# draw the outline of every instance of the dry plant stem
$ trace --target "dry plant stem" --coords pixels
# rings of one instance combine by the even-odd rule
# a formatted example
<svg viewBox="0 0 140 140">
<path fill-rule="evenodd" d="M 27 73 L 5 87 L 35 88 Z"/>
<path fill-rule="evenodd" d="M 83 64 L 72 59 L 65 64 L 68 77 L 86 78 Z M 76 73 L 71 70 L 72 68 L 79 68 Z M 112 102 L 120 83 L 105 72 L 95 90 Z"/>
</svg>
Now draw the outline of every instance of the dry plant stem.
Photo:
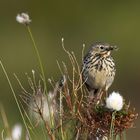
<svg viewBox="0 0 140 140">
<path fill-rule="evenodd" d="M 0 105 L 0 109 L 1 115 L 3 120 L 4 126 L 6 129 L 8 136 L 9 137 L 12 139 L 11 136 L 10 128 L 8 122 L 6 114 L 2 105 Z"/>
<path fill-rule="evenodd" d="M 55 140 L 55 138 L 51 131 L 51 130 L 48 124 L 44 119 L 42 113 L 42 112 L 39 108 L 39 112 L 40 116 L 42 119 L 45 125 L 45 127 L 47 131 L 48 135 L 50 138 L 50 140 Z"/>
<path fill-rule="evenodd" d="M 67 82 L 64 88 L 64 95 L 66 99 L 67 104 L 70 110 L 73 111 L 73 108 L 70 95 L 69 92 Z"/>
<path fill-rule="evenodd" d="M 59 105 L 60 103 L 59 107 L 60 105 L 60 123 L 61 129 L 60 127 L 61 131 L 61 136 L 62 140 L 64 140 L 64 136 L 63 127 L 62 115 L 63 109 L 62 101 L 63 97 L 61 90 L 60 93 L 60 98 L 59 96 L 60 100 L 59 98 L 60 102 Z"/>
<path fill-rule="evenodd" d="M 79 138 L 80 130 L 79 129 L 77 130 L 76 139 L 74 140 L 78 140 Z"/>
<path fill-rule="evenodd" d="M 48 124 L 46 123 L 45 127 L 46 127 L 48 134 L 50 138 L 50 140 L 55 140 L 55 137 L 54 136 L 49 128 Z"/>
<path fill-rule="evenodd" d="M 25 93 L 29 94 L 22 85 L 19 79 L 15 73 L 14 72 L 14 76 L 18 82 L 21 88 Z"/>
<path fill-rule="evenodd" d="M 24 116 L 21 109 L 18 101 L 14 90 L 10 80 L 6 71 L 1 61 L 0 60 L 0 64 L 5 75 L 9 85 L 14 97 L 16 103 L 19 110 L 21 116 L 26 129 L 28 132 L 28 128 L 26 122 L 24 118 Z M 31 137 L 29 133 L 30 140 L 31 140 Z"/>
<path fill-rule="evenodd" d="M 72 73 L 73 77 L 72 75 L 72 80 L 70 80 L 72 84 L 73 89 L 73 93 L 76 99 L 75 101 L 75 105 L 77 102 L 79 106 L 78 107 L 78 112 L 77 112 L 80 116 L 80 110 L 79 112 L 82 101 L 83 97 L 83 92 L 82 87 L 84 83 L 82 81 L 82 77 L 81 73 L 82 73 L 78 64 L 78 62 L 74 53 L 75 52 L 71 52 L 71 53 L 67 50 L 65 48 L 64 43 L 64 39 L 62 39 L 62 46 L 64 51 L 65 51 L 68 56 L 72 66 Z M 77 94 L 77 92 L 80 88 L 82 95 L 82 96 L 80 101 L 78 101 Z M 75 78 L 78 73 L 79 78 L 78 76 L 79 79 L 77 83 L 78 84 L 75 84 L 76 80 L 75 82 Z M 72 108 L 75 106 L 74 104 Z M 59 67 L 60 67 L 60 66 L 58 63 Z M 82 54 L 83 56 L 83 51 Z"/>
<path fill-rule="evenodd" d="M 67 104 L 71 111 L 73 110 L 73 108 L 70 95 L 69 94 L 68 86 L 67 81 L 64 87 L 64 91 L 63 94 L 66 99 Z M 57 64 L 62 75 L 66 75 L 63 73 L 67 73 L 67 69 L 65 69 L 65 72 L 63 72 L 58 61 L 57 60 Z M 60 93 L 61 95 L 62 93 L 62 89 Z M 63 64 L 64 68 L 65 68 L 65 67 Z"/>
<path fill-rule="evenodd" d="M 31 121 L 31 120 L 28 115 L 24 107 L 23 106 L 23 105 L 20 101 L 20 104 L 24 112 L 24 113 L 28 120 L 30 125 L 31 129 L 34 129 L 34 127 Z"/>
<path fill-rule="evenodd" d="M 30 130 L 32 133 L 36 137 L 36 132 L 32 131 L 35 130 L 35 126 L 34 127 L 24 107 L 23 107 L 23 104 L 20 102 L 20 104 L 22 108 L 26 117 L 29 122 L 28 127 L 30 128 Z M 31 125 L 29 126 L 29 125 Z M 28 133 L 30 133 L 28 132 Z M 29 134 L 28 135 L 29 135 Z"/>
<path fill-rule="evenodd" d="M 64 50 L 68 55 L 72 66 L 72 80 L 71 81 L 73 89 L 73 93 L 77 99 L 77 94 L 76 96 L 77 92 L 77 86 L 75 84 L 75 74 L 79 72 L 76 71 L 76 69 L 75 65 L 77 65 L 77 68 L 80 72 L 79 68 L 78 63 L 75 58 L 73 51 L 72 54 L 68 51 L 65 49 L 64 44 L 64 40 L 62 40 L 62 46 Z M 76 103 L 76 102 L 75 101 L 75 103 Z M 75 106 L 75 105 L 74 104 L 74 106 Z"/>
<path fill-rule="evenodd" d="M 48 124 L 47 121 L 45 121 L 42 112 L 43 112 L 42 107 L 40 108 L 37 103 L 35 102 L 35 105 L 36 105 L 37 109 L 38 110 L 37 113 L 39 113 L 40 116 L 42 120 L 44 122 L 45 128 L 46 128 L 48 136 L 50 137 L 50 140 L 55 140 L 55 138 L 52 132 L 51 132 L 50 126 Z M 42 106 L 42 99 L 41 99 L 41 106 Z M 36 112 L 36 111 L 35 112 Z"/>
</svg>

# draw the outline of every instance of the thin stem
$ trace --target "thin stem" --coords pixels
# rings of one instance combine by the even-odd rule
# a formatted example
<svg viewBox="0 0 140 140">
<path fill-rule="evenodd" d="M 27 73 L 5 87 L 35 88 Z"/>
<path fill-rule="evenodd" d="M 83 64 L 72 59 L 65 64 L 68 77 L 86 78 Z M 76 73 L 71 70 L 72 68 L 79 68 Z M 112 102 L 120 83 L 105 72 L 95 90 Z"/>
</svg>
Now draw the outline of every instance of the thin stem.
<svg viewBox="0 0 140 140">
<path fill-rule="evenodd" d="M 124 129 L 123 136 L 123 140 L 126 140 L 126 131 Z"/>
<path fill-rule="evenodd" d="M 60 102 L 59 104 L 60 110 L 60 123 L 61 129 L 60 127 L 61 132 L 62 140 L 64 140 L 64 136 L 63 127 L 62 115 L 63 107 L 62 102 L 63 96 L 61 90 L 60 93 L 60 100 L 59 98 Z"/>
<path fill-rule="evenodd" d="M 109 139 L 112 140 L 113 140 L 114 134 L 114 123 L 116 111 L 115 110 L 112 114 L 111 124 L 110 128 L 110 132 Z"/>
<path fill-rule="evenodd" d="M 16 103 L 19 110 L 21 116 L 26 129 L 28 132 L 28 128 L 26 122 L 24 118 L 24 116 L 21 109 L 18 101 L 14 90 L 10 80 L 6 71 L 1 61 L 0 60 L 0 64 L 5 75 L 9 85 L 14 97 Z M 31 137 L 29 133 L 30 140 L 31 140 Z"/>
<path fill-rule="evenodd" d="M 34 50 L 35 48 L 36 55 L 38 59 L 38 64 L 39 62 L 40 70 L 42 75 L 44 86 L 44 90 L 46 94 L 47 92 L 46 80 L 44 71 L 43 66 L 39 52 L 34 38 L 30 28 L 31 27 L 27 26 L 27 29 L 30 36 L 31 40 L 33 44 Z M 51 115 L 50 107 L 48 97 L 47 98 L 49 109 L 50 118 L 51 122 L 51 126 L 53 126 L 54 122 L 53 124 L 53 119 Z"/>
<path fill-rule="evenodd" d="M 8 137 L 12 139 L 12 138 L 9 125 L 8 122 L 8 120 L 6 114 L 2 105 L 0 103 L 0 110 L 3 121 L 5 129 L 6 129 L 8 136 Z"/>
<path fill-rule="evenodd" d="M 4 138 L 4 128 L 1 133 L 1 136 L 2 140 L 6 140 Z"/>
<path fill-rule="evenodd" d="M 49 126 L 48 122 L 45 121 L 41 110 L 39 109 L 38 108 L 40 116 L 45 125 L 45 127 L 49 137 L 50 137 L 50 140 L 55 140 L 55 138 L 52 132 L 51 131 L 51 130 Z M 38 107 L 38 106 L 37 105 L 37 107 Z"/>
<path fill-rule="evenodd" d="M 117 135 L 116 138 L 116 140 L 120 140 L 120 135 Z"/>
<path fill-rule="evenodd" d="M 43 66 L 39 52 L 36 44 L 34 39 L 33 35 L 29 26 L 27 26 L 27 29 L 29 34 L 34 47 L 38 60 L 41 72 L 43 79 L 44 86 L 44 90 L 47 94 L 46 80 L 44 71 Z"/>
</svg>

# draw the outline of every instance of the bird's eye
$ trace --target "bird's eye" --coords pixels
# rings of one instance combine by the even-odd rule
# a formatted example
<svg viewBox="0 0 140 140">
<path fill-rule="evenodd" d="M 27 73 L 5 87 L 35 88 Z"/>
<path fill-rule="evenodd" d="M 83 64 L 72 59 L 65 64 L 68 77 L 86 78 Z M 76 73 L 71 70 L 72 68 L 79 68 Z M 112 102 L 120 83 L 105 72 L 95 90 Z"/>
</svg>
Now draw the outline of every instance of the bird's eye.
<svg viewBox="0 0 140 140">
<path fill-rule="evenodd" d="M 104 49 L 104 47 L 102 46 L 100 46 L 100 49 Z"/>
</svg>

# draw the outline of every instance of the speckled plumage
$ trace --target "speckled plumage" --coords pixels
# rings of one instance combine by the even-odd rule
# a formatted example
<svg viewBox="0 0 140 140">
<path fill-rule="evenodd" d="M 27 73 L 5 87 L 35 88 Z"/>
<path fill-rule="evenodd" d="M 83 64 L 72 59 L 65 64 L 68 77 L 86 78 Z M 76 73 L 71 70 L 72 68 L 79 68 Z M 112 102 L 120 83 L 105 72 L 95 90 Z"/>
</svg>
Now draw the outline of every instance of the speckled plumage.
<svg viewBox="0 0 140 140">
<path fill-rule="evenodd" d="M 88 90 L 93 93 L 96 94 L 100 92 L 103 90 L 107 91 L 109 87 L 110 87 L 113 82 L 115 75 L 115 70 L 116 72 L 115 65 L 114 61 L 110 54 L 111 52 L 115 47 L 108 45 L 110 44 L 104 43 L 95 43 L 97 44 L 93 44 L 91 48 L 85 56 L 83 60 L 82 69 L 82 74 L 83 80 L 85 83 Z"/>
</svg>

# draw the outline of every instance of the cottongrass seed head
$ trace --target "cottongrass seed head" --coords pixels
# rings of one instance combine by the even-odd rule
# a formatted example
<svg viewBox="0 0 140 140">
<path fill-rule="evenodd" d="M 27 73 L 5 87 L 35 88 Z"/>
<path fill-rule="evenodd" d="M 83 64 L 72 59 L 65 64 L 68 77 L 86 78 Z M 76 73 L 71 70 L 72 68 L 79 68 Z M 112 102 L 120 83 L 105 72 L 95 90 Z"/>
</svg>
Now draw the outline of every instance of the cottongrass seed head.
<svg viewBox="0 0 140 140">
<path fill-rule="evenodd" d="M 26 13 L 19 13 L 21 14 L 17 14 L 16 19 L 17 22 L 25 25 L 29 25 L 31 21 L 31 20 L 28 14 Z"/>
<path fill-rule="evenodd" d="M 21 139 L 22 131 L 22 126 L 19 124 L 17 124 L 13 127 L 12 132 L 12 138 L 15 140 L 20 140 Z"/>
<path fill-rule="evenodd" d="M 116 110 L 114 111 L 119 111 L 123 108 L 124 102 L 123 101 L 123 97 L 117 92 L 112 92 L 106 100 L 106 107 L 109 109 Z"/>
<path fill-rule="evenodd" d="M 6 137 L 5 140 L 21 140 L 22 132 L 22 128 L 21 124 L 17 124 L 15 125 L 14 125 L 13 129 L 12 127 L 11 137 Z"/>
<path fill-rule="evenodd" d="M 43 119 L 46 123 L 47 121 L 49 125 L 50 122 L 50 117 L 53 116 L 55 117 L 57 109 L 56 108 L 56 103 L 51 92 L 50 91 L 48 95 L 48 99 L 47 100 L 47 96 L 40 91 L 38 91 L 38 93 L 36 95 L 32 96 L 32 98 L 30 102 L 30 115 L 33 119 L 38 120 L 42 121 L 41 120 Z"/>
</svg>

